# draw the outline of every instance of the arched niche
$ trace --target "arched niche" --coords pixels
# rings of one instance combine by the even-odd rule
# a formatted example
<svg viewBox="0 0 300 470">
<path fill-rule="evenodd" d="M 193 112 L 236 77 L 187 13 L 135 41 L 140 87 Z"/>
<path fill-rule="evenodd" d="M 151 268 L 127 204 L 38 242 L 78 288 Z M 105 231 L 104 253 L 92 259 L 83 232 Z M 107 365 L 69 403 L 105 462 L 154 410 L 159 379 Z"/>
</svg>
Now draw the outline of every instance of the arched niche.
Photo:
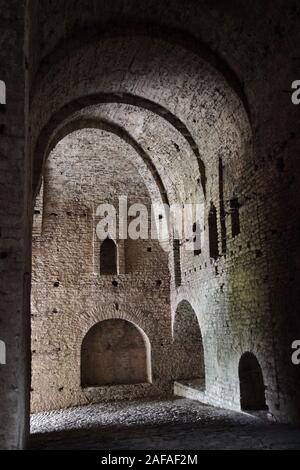
<svg viewBox="0 0 300 470">
<path fill-rule="evenodd" d="M 99 322 L 91 328 L 83 339 L 81 351 L 81 383 L 82 387 L 89 387 L 128 384 L 134 384 L 151 382 L 151 348 L 149 340 L 145 333 L 138 327 L 129 321 L 122 319 L 110 319 Z"/>
</svg>

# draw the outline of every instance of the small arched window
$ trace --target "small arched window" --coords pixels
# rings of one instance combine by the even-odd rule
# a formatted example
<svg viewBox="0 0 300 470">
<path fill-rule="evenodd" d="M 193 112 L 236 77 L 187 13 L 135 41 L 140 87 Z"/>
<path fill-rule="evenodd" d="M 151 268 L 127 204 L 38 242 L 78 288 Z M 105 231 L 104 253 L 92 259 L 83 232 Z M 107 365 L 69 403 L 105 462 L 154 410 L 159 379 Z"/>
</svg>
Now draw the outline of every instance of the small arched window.
<svg viewBox="0 0 300 470">
<path fill-rule="evenodd" d="M 111 238 L 107 238 L 101 243 L 100 254 L 100 275 L 110 275 L 117 274 L 117 246 L 115 242 Z"/>
</svg>

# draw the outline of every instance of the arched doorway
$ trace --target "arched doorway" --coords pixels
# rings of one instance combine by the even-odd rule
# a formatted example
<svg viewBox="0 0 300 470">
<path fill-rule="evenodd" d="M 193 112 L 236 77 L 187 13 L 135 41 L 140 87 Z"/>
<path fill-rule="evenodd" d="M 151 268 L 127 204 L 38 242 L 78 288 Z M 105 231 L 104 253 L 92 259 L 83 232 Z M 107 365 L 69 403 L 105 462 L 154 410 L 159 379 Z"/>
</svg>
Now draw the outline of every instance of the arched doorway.
<svg viewBox="0 0 300 470">
<path fill-rule="evenodd" d="M 265 387 L 263 377 L 262 370 L 258 361 L 254 354 L 246 351 L 241 357 L 239 364 L 240 397 L 241 409 L 244 410 L 265 410 L 267 409 L 265 397 Z"/>
<path fill-rule="evenodd" d="M 151 362 L 150 343 L 147 337 L 140 329 L 130 322 L 122 319 L 110 319 L 98 323 L 91 328 L 83 339 L 81 351 L 81 383 L 82 387 L 86 387 L 110 385 L 133 384 L 151 382 Z"/>
<path fill-rule="evenodd" d="M 175 316 L 173 329 L 175 352 L 175 376 L 177 380 L 197 380 L 203 388 L 205 384 L 205 373 L 204 354 L 202 336 L 198 320 L 196 314 L 190 304 L 184 300 L 178 305 Z"/>
</svg>

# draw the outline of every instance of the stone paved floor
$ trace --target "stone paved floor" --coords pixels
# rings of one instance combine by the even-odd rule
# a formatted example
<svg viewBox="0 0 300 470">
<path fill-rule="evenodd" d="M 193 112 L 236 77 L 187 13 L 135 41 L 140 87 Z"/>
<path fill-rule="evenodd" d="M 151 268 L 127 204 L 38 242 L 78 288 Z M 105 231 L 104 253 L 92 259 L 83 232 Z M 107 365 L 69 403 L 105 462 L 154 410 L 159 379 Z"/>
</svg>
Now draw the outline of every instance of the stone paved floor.
<svg viewBox="0 0 300 470">
<path fill-rule="evenodd" d="M 166 450 L 177 449 L 185 450 L 220 449 L 300 449 L 300 429 L 291 426 L 273 423 L 261 418 L 204 405 L 194 400 L 180 399 L 141 402 L 102 404 L 52 412 L 36 414 L 31 419 L 31 449 L 56 449 L 135 450 L 139 449 L 148 450 Z"/>
</svg>

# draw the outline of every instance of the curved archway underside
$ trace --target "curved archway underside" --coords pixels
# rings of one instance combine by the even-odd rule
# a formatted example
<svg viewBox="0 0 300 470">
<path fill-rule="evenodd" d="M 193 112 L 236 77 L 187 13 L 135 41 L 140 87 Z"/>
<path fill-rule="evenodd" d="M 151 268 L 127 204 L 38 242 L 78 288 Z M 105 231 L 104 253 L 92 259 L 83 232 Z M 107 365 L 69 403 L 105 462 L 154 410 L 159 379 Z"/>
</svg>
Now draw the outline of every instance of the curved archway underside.
<svg viewBox="0 0 300 470">
<path fill-rule="evenodd" d="M 43 162 L 49 152 L 50 141 L 54 139 L 58 128 L 81 114 L 83 119 L 86 111 L 90 117 L 97 114 L 102 126 L 109 126 L 127 141 L 133 133 L 128 131 L 127 118 L 133 108 L 156 117 L 156 140 L 161 143 L 166 127 L 174 129 L 181 143 L 184 139 L 189 149 L 189 160 L 197 162 L 196 176 L 193 164 L 186 166 L 180 165 L 174 173 L 173 181 L 180 182 L 182 175 L 189 174 L 194 182 L 192 192 L 197 193 L 197 185 L 202 187 L 204 198 L 207 192 L 207 175 L 208 167 L 216 154 L 222 154 L 229 159 L 238 151 L 242 161 L 248 154 L 248 144 L 251 139 L 250 125 L 243 104 L 219 73 L 196 55 L 180 46 L 176 48 L 163 40 L 143 37 L 121 39 L 117 38 L 106 38 L 96 43 L 87 44 L 84 54 L 75 49 L 68 59 L 68 67 L 61 68 L 61 61 L 54 65 L 50 77 L 44 76 L 32 99 L 32 143 L 34 150 L 34 191 L 36 192 L 42 172 Z M 124 109 L 122 119 L 109 119 L 99 116 L 98 106 L 106 109 L 104 114 L 112 116 L 116 107 Z M 160 191 L 164 192 L 166 176 L 157 171 L 153 163 L 153 169 L 159 183 Z M 144 157 L 149 147 L 145 141 L 139 151 Z M 181 150 L 181 146 L 174 141 L 174 153 Z M 85 70 L 89 70 L 89 79 L 86 78 Z M 37 109 L 43 109 L 42 115 Z M 231 147 L 229 152 L 227 147 L 229 143 Z M 175 182 L 173 190 L 177 191 Z M 147 56 L 143 53 L 147 49 Z"/>
</svg>

